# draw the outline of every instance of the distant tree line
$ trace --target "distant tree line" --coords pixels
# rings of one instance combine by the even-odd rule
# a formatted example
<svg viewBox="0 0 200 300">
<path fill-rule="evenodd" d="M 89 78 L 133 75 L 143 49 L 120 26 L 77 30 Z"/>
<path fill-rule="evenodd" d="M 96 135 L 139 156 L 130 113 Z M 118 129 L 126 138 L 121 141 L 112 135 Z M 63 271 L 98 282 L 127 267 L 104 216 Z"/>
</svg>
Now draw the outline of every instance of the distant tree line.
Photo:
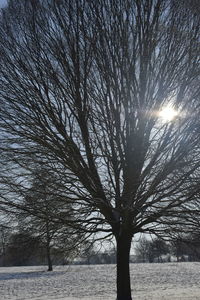
<svg viewBox="0 0 200 300">
<path fill-rule="evenodd" d="M 135 262 L 140 262 L 144 263 L 149 262 L 149 263 L 158 262 L 162 263 L 163 262 L 169 262 L 173 260 L 180 262 L 181 261 L 200 261 L 200 242 L 199 235 L 195 234 L 190 235 L 177 237 L 167 242 L 159 237 L 152 239 L 142 237 L 135 248 Z"/>
<path fill-rule="evenodd" d="M 24 231 L 18 231 L 10 233 L 6 240 L 4 239 L 1 231 L 0 241 L 1 245 L 0 250 L 0 266 L 15 266 L 38 265 L 44 265 L 49 264 L 48 258 L 46 250 L 46 243 L 41 237 L 32 235 L 28 232 Z M 68 251 L 64 251 L 63 248 L 59 248 L 56 246 L 51 246 L 51 264 L 67 264 L 72 257 L 73 253 Z"/>
<path fill-rule="evenodd" d="M 5 266 L 17 266 L 44 265 L 48 265 L 49 269 L 49 259 L 47 251 L 47 245 L 45 239 L 41 236 L 32 233 L 21 228 L 20 230 L 13 230 L 10 228 L 1 224 L 0 227 L 0 267 Z M 69 249 L 66 244 L 57 243 L 53 244 L 50 248 L 51 258 L 51 265 L 63 265 L 71 263 L 78 264 L 112 264 L 116 263 L 116 252 L 114 248 L 107 250 L 101 251 L 95 250 L 94 246 L 89 244 L 88 242 L 83 243 L 78 251 L 74 249 Z"/>
<path fill-rule="evenodd" d="M 169 241 L 166 241 L 159 237 L 151 239 L 143 237 L 137 242 L 135 249 L 135 254 L 131 257 L 130 262 L 135 263 L 161 263 L 175 261 L 179 262 L 190 261 L 200 261 L 200 239 L 198 234 L 194 234 L 175 238 Z M 34 235 L 27 231 L 23 230 L 13 231 L 7 226 L 0 224 L 0 266 L 15 266 L 38 265 L 49 265 L 48 257 L 46 249 L 47 246 L 44 239 L 40 236 Z M 116 251 L 115 247 L 101 251 L 97 249 L 91 244 L 85 241 L 80 248 L 79 252 L 71 249 L 71 251 L 67 250 L 67 245 L 55 244 L 50 248 L 51 254 L 51 260 L 52 264 L 63 265 L 71 263 L 76 264 L 116 264 Z"/>
<path fill-rule="evenodd" d="M 115 247 L 114 247 L 110 249 L 105 249 L 102 251 L 100 251 L 96 249 L 93 246 L 91 247 L 82 253 L 82 256 L 76 259 L 75 259 L 74 263 L 77 264 L 89 264 L 87 265 L 94 264 L 115 264 L 116 262 L 116 251 Z"/>
</svg>

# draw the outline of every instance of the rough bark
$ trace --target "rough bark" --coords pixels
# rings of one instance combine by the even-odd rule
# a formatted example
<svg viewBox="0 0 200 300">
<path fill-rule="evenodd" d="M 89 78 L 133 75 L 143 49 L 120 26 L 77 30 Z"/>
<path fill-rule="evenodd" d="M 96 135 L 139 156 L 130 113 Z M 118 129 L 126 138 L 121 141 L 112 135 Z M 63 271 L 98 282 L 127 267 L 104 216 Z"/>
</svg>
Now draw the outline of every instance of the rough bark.
<svg viewBox="0 0 200 300">
<path fill-rule="evenodd" d="M 116 239 L 117 245 L 117 300 L 132 300 L 131 293 L 130 273 L 129 264 L 129 260 L 131 244 L 132 236 L 129 235 L 125 233 L 121 234 L 123 235 L 119 235 Z"/>
</svg>

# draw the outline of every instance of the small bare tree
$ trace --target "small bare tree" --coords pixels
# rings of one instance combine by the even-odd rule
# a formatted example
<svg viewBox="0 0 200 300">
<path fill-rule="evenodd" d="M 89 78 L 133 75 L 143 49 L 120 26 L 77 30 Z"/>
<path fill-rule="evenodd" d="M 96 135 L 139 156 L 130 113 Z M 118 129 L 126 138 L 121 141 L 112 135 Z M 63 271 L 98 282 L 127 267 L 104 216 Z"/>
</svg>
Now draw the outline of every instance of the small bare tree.
<svg viewBox="0 0 200 300">
<path fill-rule="evenodd" d="M 35 155 L 65 178 L 66 200 L 74 205 L 75 219 L 67 223 L 77 229 L 81 227 L 89 234 L 105 233 L 100 238 L 110 235 L 115 236 L 117 247 L 117 300 L 131 300 L 129 265 L 129 255 L 132 238 L 138 232 L 160 232 L 183 211 L 183 204 L 188 203 L 199 189 L 198 184 L 193 180 L 193 174 L 200 168 L 199 141 L 199 96 L 200 92 L 198 81 L 200 72 L 199 57 L 199 16 L 194 9 L 183 0 L 181 7 L 175 0 L 124 0 L 99 0 L 95 1 L 83 0 L 72 1 L 64 0 L 24 0 L 18 1 L 10 0 L 8 8 L 2 11 L 0 31 L 0 104 L 1 148 L 4 161 L 3 167 L 5 171 L 2 175 L 2 203 L 16 203 L 20 205 L 22 190 L 27 188 L 25 181 L 27 167 L 32 164 Z M 161 112 L 165 106 L 172 113 L 168 117 Z M 58 213 L 55 218 L 62 219 Z"/>
<path fill-rule="evenodd" d="M 149 260 L 150 254 L 151 240 L 146 239 L 148 238 L 143 237 L 138 241 L 137 242 L 135 248 L 136 258 L 137 256 L 137 261 L 139 261 L 143 263 L 148 262 L 150 262 L 150 258 Z"/>
</svg>

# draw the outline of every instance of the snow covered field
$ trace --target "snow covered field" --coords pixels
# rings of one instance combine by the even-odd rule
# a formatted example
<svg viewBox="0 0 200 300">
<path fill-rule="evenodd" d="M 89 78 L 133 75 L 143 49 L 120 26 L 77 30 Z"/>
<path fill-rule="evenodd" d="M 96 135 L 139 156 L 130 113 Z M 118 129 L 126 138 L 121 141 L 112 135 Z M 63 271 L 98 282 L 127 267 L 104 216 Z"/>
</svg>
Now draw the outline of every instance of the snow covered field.
<svg viewBox="0 0 200 300">
<path fill-rule="evenodd" d="M 27 299 L 50 300 L 64 299 L 67 300 L 116 300 L 115 289 L 115 275 L 116 267 L 113 265 L 97 265 L 95 266 L 72 266 L 56 267 L 54 272 L 46 272 L 44 267 L 22 267 L 0 268 L 0 300 L 23 300 Z M 192 300 L 196 299 L 200 300 L 200 263 L 168 263 L 164 264 L 131 264 L 131 276 L 133 292 L 133 300 Z"/>
</svg>

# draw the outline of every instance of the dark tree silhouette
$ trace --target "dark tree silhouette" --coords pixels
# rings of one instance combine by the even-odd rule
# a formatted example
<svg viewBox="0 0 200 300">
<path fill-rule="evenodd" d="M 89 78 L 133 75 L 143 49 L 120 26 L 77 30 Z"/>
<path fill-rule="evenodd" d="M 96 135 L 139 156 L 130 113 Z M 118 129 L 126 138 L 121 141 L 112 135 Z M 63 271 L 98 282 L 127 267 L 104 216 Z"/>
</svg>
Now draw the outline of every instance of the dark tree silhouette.
<svg viewBox="0 0 200 300">
<path fill-rule="evenodd" d="M 11 229 L 8 223 L 8 222 L 3 221 L 3 223 L 1 219 L 0 228 L 0 262 L 1 266 L 5 266 L 6 264 L 6 251 L 8 246 L 8 242 L 11 234 Z M 2 218 L 2 215 L 1 216 Z"/>
<path fill-rule="evenodd" d="M 149 262 L 151 263 L 156 261 L 157 262 L 163 262 L 162 255 L 164 255 L 169 254 L 170 250 L 170 248 L 168 244 L 162 239 L 157 237 L 152 239 L 148 239 L 144 237 L 142 237 L 137 243 L 135 249 L 136 255 L 140 262 Z"/>
<path fill-rule="evenodd" d="M 11 266 L 21 266 L 30 265 L 32 261 L 37 254 L 38 250 L 40 246 L 40 242 L 38 238 L 32 236 L 28 233 L 24 232 L 16 232 L 11 235 L 9 241 L 6 252 L 5 256 L 6 258 L 6 265 Z"/>
<path fill-rule="evenodd" d="M 137 261 L 139 261 L 143 263 L 148 262 L 150 262 L 150 253 L 151 241 L 144 237 L 141 237 L 139 241 L 137 241 L 135 248 L 136 258 L 137 256 Z"/>
<path fill-rule="evenodd" d="M 75 252 L 74 248 L 78 240 L 80 241 L 82 237 L 80 236 L 73 236 L 70 229 L 61 222 L 55 222 L 54 216 L 60 214 L 65 210 L 65 219 L 68 220 L 73 218 L 73 211 L 71 207 L 65 200 L 64 204 L 61 195 L 61 182 L 59 182 L 54 173 L 43 167 L 38 168 L 36 166 L 30 188 L 25 196 L 23 201 L 20 206 L 21 210 L 19 210 L 18 217 L 20 227 L 35 236 L 39 237 L 45 246 L 48 266 L 48 271 L 53 271 L 53 265 L 51 252 L 56 248 L 61 252 L 70 255 L 70 252 Z"/>
<path fill-rule="evenodd" d="M 21 199 L 19 195 L 26 187 L 25 178 L 35 156 L 63 176 L 66 189 L 66 200 L 74 205 L 75 219 L 67 223 L 77 229 L 81 227 L 88 234 L 102 233 L 101 238 L 111 235 L 115 236 L 117 247 L 117 300 L 131 300 L 129 265 L 129 255 L 132 238 L 137 232 L 159 232 L 167 229 L 170 222 L 176 222 L 176 217 L 183 212 L 183 204 L 191 200 L 200 187 L 192 179 L 194 174 L 199 168 L 200 157 L 199 152 L 199 69 L 199 14 L 184 0 L 181 5 L 173 0 L 114 0 L 99 0 L 95 1 L 83 0 L 70 1 L 66 0 L 46 0 L 40 1 L 9 1 L 9 7 L 2 11 L 0 30 L 0 110 L 1 144 L 3 165 L 1 197 L 3 203 L 20 204 Z M 165 106 L 170 106 L 177 110 L 177 115 L 164 121 L 159 113 Z M 59 213 L 55 218 L 62 219 Z"/>
</svg>

